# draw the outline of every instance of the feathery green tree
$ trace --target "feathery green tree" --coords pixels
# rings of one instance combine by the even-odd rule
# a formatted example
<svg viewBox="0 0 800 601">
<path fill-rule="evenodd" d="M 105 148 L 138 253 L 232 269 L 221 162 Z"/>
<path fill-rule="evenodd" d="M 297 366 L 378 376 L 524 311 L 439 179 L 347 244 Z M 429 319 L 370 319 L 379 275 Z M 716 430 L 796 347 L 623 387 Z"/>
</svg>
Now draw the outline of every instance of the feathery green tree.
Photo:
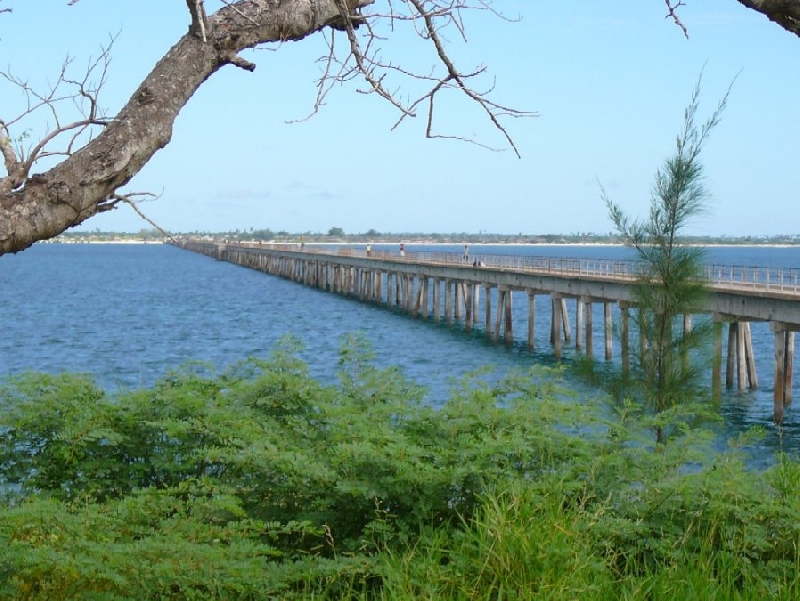
<svg viewBox="0 0 800 601">
<path fill-rule="evenodd" d="M 635 322 L 641 339 L 640 350 L 634 371 L 623 376 L 625 390 L 635 390 L 651 411 L 660 414 L 702 396 L 700 378 L 704 372 L 702 362 L 697 360 L 708 341 L 710 330 L 706 325 L 692 328 L 683 327 L 683 317 L 694 312 L 707 292 L 703 272 L 705 253 L 704 248 L 682 244 L 681 232 L 691 220 L 704 212 L 709 194 L 704 184 L 703 166 L 699 159 L 701 151 L 711 132 L 719 123 L 731 91 L 732 83 L 708 119 L 702 124 L 697 123 L 702 74 L 695 87 L 690 104 L 685 108 L 683 129 L 677 137 L 675 153 L 658 169 L 651 193 L 650 211 L 647 219 L 632 219 L 601 189 L 601 194 L 613 223 L 626 245 L 636 250 L 643 267 L 635 286 Z M 663 425 L 657 422 L 655 426 L 657 440 L 664 443 L 667 435 Z"/>
</svg>

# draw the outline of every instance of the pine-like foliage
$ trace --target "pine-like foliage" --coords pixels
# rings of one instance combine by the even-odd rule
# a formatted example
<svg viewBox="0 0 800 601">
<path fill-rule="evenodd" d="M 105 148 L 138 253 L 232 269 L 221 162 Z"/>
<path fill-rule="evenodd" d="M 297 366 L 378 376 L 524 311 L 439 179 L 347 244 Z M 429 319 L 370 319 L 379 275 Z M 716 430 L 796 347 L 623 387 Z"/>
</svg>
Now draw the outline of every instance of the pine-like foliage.
<svg viewBox="0 0 800 601">
<path fill-rule="evenodd" d="M 636 250 L 642 266 L 635 289 L 635 323 L 640 339 L 637 369 L 626 383 L 625 389 L 632 390 L 657 414 L 683 403 L 692 402 L 702 395 L 701 377 L 705 372 L 702 352 L 709 338 L 709 324 L 701 324 L 691 329 L 683 328 L 683 317 L 695 313 L 707 291 L 703 273 L 705 255 L 704 248 L 682 244 L 682 232 L 689 223 L 704 212 L 709 194 L 704 184 L 703 166 L 699 159 L 701 151 L 711 132 L 719 123 L 730 93 L 730 87 L 709 118 L 702 124 L 697 123 L 702 76 L 697 82 L 689 106 L 685 109 L 683 129 L 677 137 L 675 152 L 657 171 L 651 194 L 649 216 L 645 219 L 632 219 L 601 190 L 612 221 L 626 244 Z M 664 428 L 656 426 L 658 441 L 664 441 Z"/>
</svg>

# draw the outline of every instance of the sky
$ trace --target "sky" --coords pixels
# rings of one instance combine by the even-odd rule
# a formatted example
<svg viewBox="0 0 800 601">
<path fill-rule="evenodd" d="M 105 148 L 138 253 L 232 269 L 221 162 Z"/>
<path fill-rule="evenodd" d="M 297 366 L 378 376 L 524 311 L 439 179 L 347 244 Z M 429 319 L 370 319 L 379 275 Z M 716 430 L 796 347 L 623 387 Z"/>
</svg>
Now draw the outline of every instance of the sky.
<svg viewBox="0 0 800 601">
<path fill-rule="evenodd" d="M 687 104 L 702 71 L 701 118 L 709 115 L 735 78 L 727 109 L 701 154 L 709 198 L 707 212 L 691 224 L 686 234 L 716 236 L 800 235 L 800 39 L 733 0 L 686 0 L 679 13 L 690 38 L 667 18 L 663 0 L 580 1 L 495 0 L 493 6 L 512 20 L 502 20 L 484 10 L 465 13 L 466 43 L 451 29 L 444 32 L 453 61 L 465 72 L 484 64 L 489 74 L 477 87 L 493 87 L 491 98 L 500 104 L 536 113 L 537 117 L 502 121 L 522 155 L 518 159 L 473 103 L 452 93 L 436 102 L 439 132 L 478 139 L 483 145 L 425 137 L 425 111 L 394 128 L 400 113 L 378 96 L 359 93 L 365 85 L 355 82 L 333 88 L 321 110 L 310 119 L 327 44 L 321 35 L 242 54 L 258 66 L 253 74 L 230 66 L 211 77 L 181 111 L 170 144 L 156 154 L 122 192 L 152 192 L 160 196 L 140 208 L 161 227 L 174 232 L 268 229 L 275 231 L 324 233 L 334 226 L 353 234 L 367 231 L 524 234 L 606 233 L 614 230 L 601 197 L 601 187 L 632 216 L 646 216 L 656 169 L 673 153 Z M 0 0 L 12 13 L 0 14 L 0 68 L 41 88 L 54 80 L 66 56 L 78 71 L 115 35 L 113 58 L 100 104 L 115 114 L 163 54 L 185 33 L 190 18 L 184 0 L 81 0 L 70 7 L 67 0 Z M 380 44 L 385 59 L 429 71 L 436 64 L 431 44 L 410 35 L 390 31 Z M 77 229 L 134 232 L 151 227 L 127 206 L 86 221 Z M 0 118 L 8 120 L 22 110 L 20 91 L 0 81 Z M 43 112 L 24 124 L 32 139 L 49 124 Z M 402 96 L 414 94 L 416 83 L 392 80 Z M 216 0 L 205 0 L 210 14 L 223 4 Z M 386 0 L 376 0 L 375 11 L 386 9 Z"/>
</svg>

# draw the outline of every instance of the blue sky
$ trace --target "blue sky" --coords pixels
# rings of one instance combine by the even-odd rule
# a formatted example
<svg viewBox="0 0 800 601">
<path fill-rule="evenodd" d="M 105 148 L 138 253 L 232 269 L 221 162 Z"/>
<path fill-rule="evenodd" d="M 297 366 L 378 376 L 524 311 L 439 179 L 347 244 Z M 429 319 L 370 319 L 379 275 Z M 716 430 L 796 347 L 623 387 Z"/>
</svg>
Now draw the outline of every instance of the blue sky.
<svg viewBox="0 0 800 601">
<path fill-rule="evenodd" d="M 666 17 L 662 0 L 583 1 L 495 0 L 494 7 L 522 20 L 511 23 L 477 12 L 467 17 L 467 45 L 450 34 L 452 58 L 465 70 L 485 63 L 495 84 L 494 99 L 502 104 L 537 112 L 539 117 L 505 122 L 523 158 L 453 140 L 426 140 L 424 115 L 392 129 L 399 113 L 380 98 L 355 93 L 362 85 L 346 85 L 333 91 L 319 114 L 306 121 L 289 123 L 309 115 L 315 99 L 315 84 L 326 47 L 320 36 L 245 55 L 258 65 L 254 74 L 230 67 L 212 77 L 181 112 L 170 145 L 161 150 L 125 190 L 158 192 L 162 197 L 141 207 L 152 219 L 171 231 L 254 229 L 323 232 L 334 226 L 353 234 L 373 229 L 384 232 L 603 233 L 612 229 L 599 193 L 599 180 L 610 196 L 634 215 L 646 214 L 654 171 L 671 152 L 698 75 L 704 68 L 702 116 L 707 115 L 739 72 L 726 112 L 703 153 L 710 199 L 708 213 L 692 225 L 691 233 L 706 235 L 800 234 L 800 121 L 795 116 L 800 97 L 800 40 L 734 0 L 688 0 L 680 14 L 691 35 L 688 40 Z M 108 84 L 100 102 L 113 114 L 127 99 L 154 64 L 186 30 L 189 17 L 183 0 L 82 0 L 70 8 L 65 0 L 2 0 L 14 13 L 0 15 L 0 66 L 40 86 L 53 80 L 66 54 L 75 57 L 75 66 L 84 64 L 112 34 L 118 34 Z M 497 146 L 503 141 L 467 100 L 452 95 L 439 101 L 441 129 Z M 427 68 L 435 63 L 429 45 L 409 37 L 395 37 L 383 42 L 386 57 Z M 81 229 L 135 231 L 148 226 L 127 206 L 85 222 Z M 19 93 L 0 84 L 0 114 L 8 120 L 19 108 Z M 217 0 L 205 0 L 209 13 L 221 6 Z M 30 129 L 44 127 L 45 116 Z"/>
</svg>

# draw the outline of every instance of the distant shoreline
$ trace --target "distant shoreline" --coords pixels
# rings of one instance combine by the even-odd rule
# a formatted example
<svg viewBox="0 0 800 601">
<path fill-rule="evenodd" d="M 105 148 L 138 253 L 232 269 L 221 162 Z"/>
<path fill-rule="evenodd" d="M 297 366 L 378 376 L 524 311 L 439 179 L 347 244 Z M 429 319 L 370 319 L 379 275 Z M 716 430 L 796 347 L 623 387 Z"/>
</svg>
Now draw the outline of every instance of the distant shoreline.
<svg viewBox="0 0 800 601">
<path fill-rule="evenodd" d="M 622 247 L 627 245 L 617 242 L 467 242 L 468 246 L 473 247 L 491 246 L 524 247 Z M 121 238 L 105 240 L 75 240 L 53 239 L 40 242 L 46 244 L 61 244 L 70 245 L 81 244 L 104 245 L 159 245 L 167 243 L 167 240 L 148 240 L 132 238 Z M 753 242 L 731 243 L 713 242 L 706 243 L 694 242 L 682 246 L 714 248 L 800 248 L 800 244 L 787 243 Z M 377 239 L 368 241 L 321 241 L 317 240 L 304 242 L 307 246 L 325 246 L 340 245 L 344 246 L 389 245 L 398 245 L 402 243 L 395 240 L 383 240 Z M 437 242 L 409 239 L 401 242 L 406 245 L 417 246 L 461 246 L 463 242 Z M 282 241 L 272 240 L 268 241 L 242 240 L 231 242 L 270 244 L 300 244 L 298 240 Z M 221 242 L 221 240 L 211 240 L 211 242 Z"/>
</svg>

